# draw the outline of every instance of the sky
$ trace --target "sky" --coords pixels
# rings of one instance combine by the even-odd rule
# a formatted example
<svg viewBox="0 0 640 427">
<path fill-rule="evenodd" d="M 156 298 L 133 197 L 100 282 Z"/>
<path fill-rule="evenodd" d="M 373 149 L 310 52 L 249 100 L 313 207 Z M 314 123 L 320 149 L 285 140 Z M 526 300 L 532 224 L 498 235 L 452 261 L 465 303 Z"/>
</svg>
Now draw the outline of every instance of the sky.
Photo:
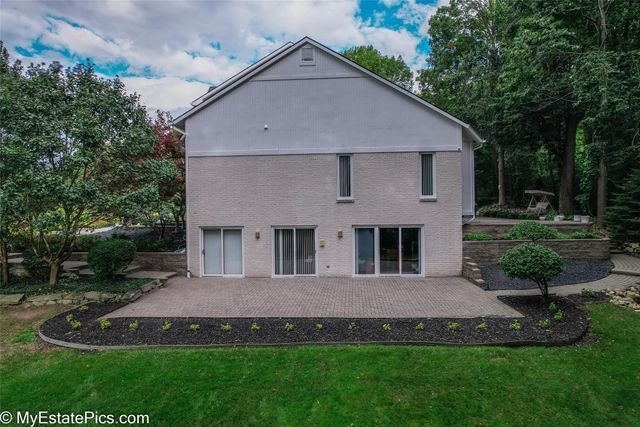
<svg viewBox="0 0 640 427">
<path fill-rule="evenodd" d="M 371 44 L 387 55 L 401 55 L 414 71 L 424 67 L 429 48 L 427 35 L 429 19 L 439 6 L 446 4 L 449 0 L 290 1 L 116 0 L 52 1 L 0 0 L 0 37 L 13 59 L 19 59 L 24 63 L 58 61 L 67 66 L 90 60 L 98 73 L 107 77 L 119 76 L 129 91 L 138 93 L 148 109 L 170 111 L 174 116 L 188 109 L 191 101 L 207 91 L 209 86 L 217 85 L 288 41 L 295 41 L 308 36 L 338 51 L 354 46 Z"/>
</svg>

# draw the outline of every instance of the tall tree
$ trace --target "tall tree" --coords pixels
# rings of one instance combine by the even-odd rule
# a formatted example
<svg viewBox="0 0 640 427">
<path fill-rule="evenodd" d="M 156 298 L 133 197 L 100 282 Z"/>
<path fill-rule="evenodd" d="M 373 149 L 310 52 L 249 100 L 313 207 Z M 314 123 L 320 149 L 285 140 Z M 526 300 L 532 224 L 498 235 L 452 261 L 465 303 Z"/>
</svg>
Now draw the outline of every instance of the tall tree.
<svg viewBox="0 0 640 427">
<path fill-rule="evenodd" d="M 413 84 L 413 74 L 411 70 L 400 55 L 396 56 L 386 56 L 370 45 L 368 46 L 359 46 L 348 49 L 342 52 L 343 55 L 365 68 L 406 89 L 411 91 Z"/>
<path fill-rule="evenodd" d="M 53 285 L 57 282 L 60 265 L 70 256 L 77 233 L 97 220 L 112 215 L 131 215 L 160 196 L 159 183 L 172 178 L 176 172 L 172 162 L 147 158 L 153 151 L 155 140 L 151 124 L 136 95 L 127 94 L 121 80 L 98 78 L 90 65 L 81 65 L 65 70 L 56 62 L 48 66 L 44 64 L 32 65 L 17 76 L 13 84 L 5 88 L 1 101 L 3 145 L 10 157 L 2 160 L 26 165 L 19 175 L 24 224 L 35 254 L 51 265 L 49 283 Z M 2 69 L 7 68 L 8 58 L 3 58 Z"/>
</svg>

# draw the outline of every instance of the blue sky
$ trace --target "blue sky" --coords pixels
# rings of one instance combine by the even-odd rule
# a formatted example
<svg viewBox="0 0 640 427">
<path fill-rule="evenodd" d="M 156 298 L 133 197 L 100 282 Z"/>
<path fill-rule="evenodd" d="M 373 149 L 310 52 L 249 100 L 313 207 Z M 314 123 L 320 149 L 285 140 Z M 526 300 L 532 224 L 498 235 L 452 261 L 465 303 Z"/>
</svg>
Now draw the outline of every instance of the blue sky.
<svg viewBox="0 0 640 427">
<path fill-rule="evenodd" d="M 427 35 L 429 18 L 448 0 L 294 1 L 213 1 L 191 0 L 180 1 L 148 0 L 51 1 L 3 0 L 0 4 L 0 36 L 12 56 L 25 62 L 50 62 L 56 60 L 66 65 L 90 59 L 99 73 L 109 77 L 119 75 L 129 90 L 137 92 L 150 110 L 161 109 L 177 114 L 188 108 L 189 102 L 205 92 L 209 85 L 216 85 L 287 41 L 296 41 L 307 35 L 337 50 L 370 43 L 387 55 L 402 55 L 414 71 L 424 67 L 429 47 Z"/>
</svg>

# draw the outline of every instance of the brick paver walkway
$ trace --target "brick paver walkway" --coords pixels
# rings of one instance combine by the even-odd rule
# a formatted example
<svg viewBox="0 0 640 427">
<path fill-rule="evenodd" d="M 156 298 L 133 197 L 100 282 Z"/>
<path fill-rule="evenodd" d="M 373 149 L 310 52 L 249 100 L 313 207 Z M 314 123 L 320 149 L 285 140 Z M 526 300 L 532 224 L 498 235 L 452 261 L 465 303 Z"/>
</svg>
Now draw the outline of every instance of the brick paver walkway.
<svg viewBox="0 0 640 427">
<path fill-rule="evenodd" d="M 611 260 L 614 265 L 613 273 L 624 274 L 640 276 L 640 258 L 624 254 L 611 254 Z"/>
<path fill-rule="evenodd" d="M 104 317 L 335 317 L 359 317 L 364 318 L 387 317 L 520 317 L 519 313 L 501 302 L 493 295 L 484 291 L 462 278 L 456 277 L 439 278 L 284 278 L 280 279 L 264 278 L 227 279 L 217 278 L 171 278 L 166 286 Z"/>
</svg>

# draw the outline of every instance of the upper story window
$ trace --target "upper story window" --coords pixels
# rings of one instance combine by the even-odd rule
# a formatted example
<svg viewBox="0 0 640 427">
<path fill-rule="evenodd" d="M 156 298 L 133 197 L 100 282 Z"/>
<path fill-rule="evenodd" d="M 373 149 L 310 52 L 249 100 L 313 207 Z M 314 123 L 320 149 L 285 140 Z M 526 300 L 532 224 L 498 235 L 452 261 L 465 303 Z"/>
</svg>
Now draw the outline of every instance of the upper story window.
<svg viewBox="0 0 640 427">
<path fill-rule="evenodd" d="M 315 65 L 315 55 L 314 48 L 312 47 L 302 47 L 301 50 L 301 65 Z"/>
<path fill-rule="evenodd" d="M 421 188 L 420 197 L 424 199 L 435 199 L 436 195 L 435 186 L 435 172 L 434 153 L 422 153 L 421 156 L 421 182 L 420 184 Z"/>
<path fill-rule="evenodd" d="M 352 178 L 353 174 L 352 159 L 352 155 L 338 155 L 337 158 L 337 196 L 338 200 L 353 200 L 353 192 Z"/>
</svg>

